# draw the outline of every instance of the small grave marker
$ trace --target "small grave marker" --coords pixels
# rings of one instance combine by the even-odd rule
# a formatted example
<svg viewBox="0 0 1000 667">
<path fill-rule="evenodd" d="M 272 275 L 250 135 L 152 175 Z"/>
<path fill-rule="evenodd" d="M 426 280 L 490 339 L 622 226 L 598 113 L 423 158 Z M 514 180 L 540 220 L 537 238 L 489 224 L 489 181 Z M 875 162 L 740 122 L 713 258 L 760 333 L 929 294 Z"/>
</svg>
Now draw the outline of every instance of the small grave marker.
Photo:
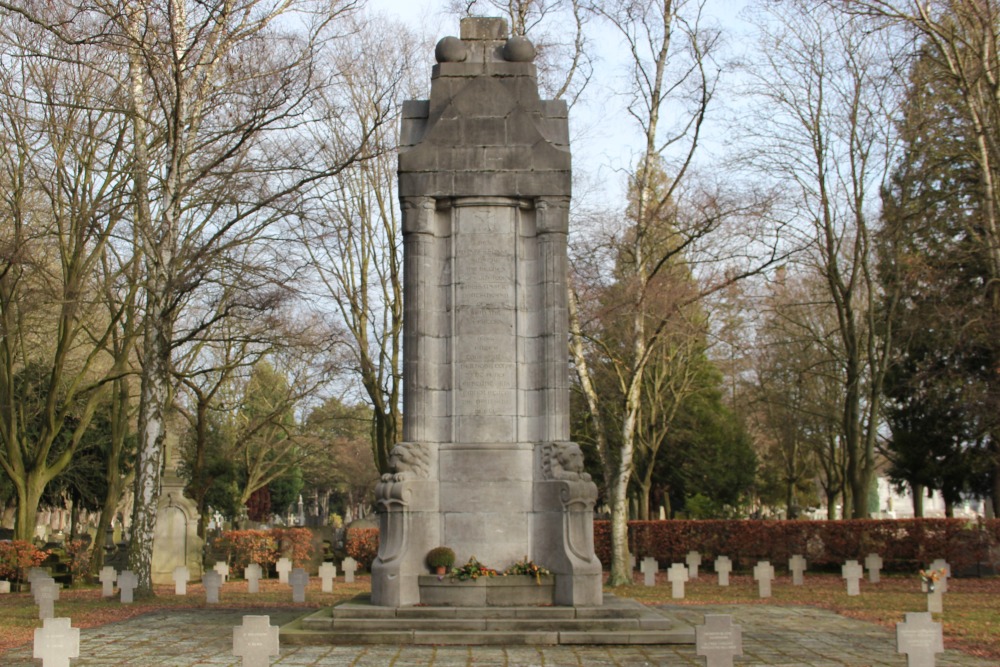
<svg viewBox="0 0 1000 667">
<path fill-rule="evenodd" d="M 880 583 L 880 571 L 883 566 L 883 561 L 880 555 L 873 553 L 867 555 L 865 562 L 865 567 L 868 571 L 868 578 L 870 583 L 875 584 Z"/>
<path fill-rule="evenodd" d="M 355 579 L 355 573 L 357 569 L 357 563 L 353 558 L 348 556 L 342 563 L 342 568 L 344 572 L 346 583 L 353 583 Z"/>
<path fill-rule="evenodd" d="M 732 569 L 732 563 L 728 556 L 718 556 L 714 563 L 714 568 L 718 575 L 718 586 L 729 587 L 729 576 Z"/>
<path fill-rule="evenodd" d="M 863 569 L 859 563 L 855 560 L 848 560 L 842 567 L 842 578 L 846 580 L 847 584 L 847 596 L 853 596 L 860 595 L 860 580 L 863 576 Z"/>
<path fill-rule="evenodd" d="M 291 584 L 293 593 L 293 602 L 298 603 L 305 603 L 305 593 L 309 580 L 308 574 L 304 568 L 294 568 L 289 576 L 289 583 Z"/>
<path fill-rule="evenodd" d="M 674 563 L 668 570 L 667 577 L 672 585 L 672 597 L 675 599 L 683 599 L 685 591 L 685 583 L 689 578 L 688 568 L 683 563 Z"/>
<path fill-rule="evenodd" d="M 219 603 L 220 599 L 219 595 L 222 584 L 222 576 L 214 570 L 204 572 L 202 579 L 206 594 L 206 604 L 215 604 Z"/>
<path fill-rule="evenodd" d="M 334 581 L 336 574 L 336 566 L 331 562 L 324 562 L 319 568 L 318 573 L 321 580 L 322 588 L 322 592 L 327 593 L 333 593 Z"/>
<path fill-rule="evenodd" d="M 136 575 L 130 570 L 123 570 L 118 574 L 117 581 L 120 592 L 120 599 L 121 603 L 127 604 L 133 602 L 133 594 L 138 585 L 138 580 Z"/>
<path fill-rule="evenodd" d="M 262 567 L 258 564 L 254 563 L 247 566 L 244 572 L 244 576 L 248 584 L 248 593 L 259 593 L 259 581 L 262 575 Z"/>
<path fill-rule="evenodd" d="M 646 557 L 641 561 L 640 570 L 644 576 L 644 585 L 648 587 L 655 586 L 655 577 L 659 569 L 658 561 L 651 557 Z"/>
<path fill-rule="evenodd" d="M 49 577 L 49 573 L 47 569 L 39 567 L 31 567 L 29 570 L 26 578 L 29 583 L 33 584 L 36 579 L 42 578 Z"/>
<path fill-rule="evenodd" d="M 733 657 L 743 655 L 741 631 L 741 626 L 732 624 L 732 615 L 717 615 L 707 614 L 705 618 L 705 624 L 695 628 L 696 638 L 696 654 L 706 658 L 706 667 L 733 667 Z"/>
<path fill-rule="evenodd" d="M 800 586 L 804 584 L 804 572 L 807 566 L 807 562 L 805 558 L 798 554 L 794 554 L 789 560 L 789 569 L 792 575 L 792 581 L 793 585 Z"/>
<path fill-rule="evenodd" d="M 767 598 L 771 597 L 771 583 L 774 578 L 774 568 L 767 560 L 758 562 L 753 571 L 753 577 L 758 582 L 760 598 Z"/>
<path fill-rule="evenodd" d="M 43 627 L 34 629 L 33 654 L 34 659 L 41 659 L 43 667 L 69 667 L 70 659 L 79 657 L 79 645 L 80 629 L 70 627 L 70 618 L 45 618 L 43 622 Z"/>
<path fill-rule="evenodd" d="M 292 563 L 288 558 L 282 557 L 277 561 L 276 570 L 279 576 L 279 583 L 288 584 L 288 576 L 292 568 Z"/>
<path fill-rule="evenodd" d="M 944 570 L 944 574 L 939 579 L 936 584 L 936 588 L 942 593 L 948 592 L 948 580 L 951 576 L 951 569 L 949 564 L 943 559 L 937 559 L 931 563 L 930 570 Z"/>
<path fill-rule="evenodd" d="M 60 586 L 53 578 L 47 576 L 43 577 L 37 577 L 32 584 L 31 589 L 35 603 L 38 605 L 39 619 L 50 619 L 54 618 L 54 602 L 59 599 L 60 591 Z"/>
<path fill-rule="evenodd" d="M 213 567 L 214 571 L 220 574 L 223 584 L 227 582 L 230 571 L 229 565 L 225 562 L 216 562 Z"/>
<path fill-rule="evenodd" d="M 0 594 L 9 594 L 11 591 L 11 582 L 7 580 L 0 580 Z"/>
<path fill-rule="evenodd" d="M 243 616 L 243 625 L 233 628 L 233 656 L 242 658 L 242 667 L 269 667 L 271 657 L 279 655 L 279 627 L 270 625 L 269 616 Z"/>
<path fill-rule="evenodd" d="M 944 652 L 942 628 L 941 624 L 934 622 L 929 612 L 907 612 L 905 616 L 905 622 L 896 624 L 897 653 L 906 654 L 908 667 L 935 667 L 935 654 Z"/>
<path fill-rule="evenodd" d="M 114 597 L 114 585 L 117 578 L 117 573 L 112 566 L 104 566 L 100 572 L 99 579 L 102 584 L 102 597 Z"/>
<path fill-rule="evenodd" d="M 190 573 L 188 568 L 184 566 L 175 568 L 172 576 L 175 584 L 175 595 L 182 596 L 186 595 L 186 586 L 190 577 Z"/>
<path fill-rule="evenodd" d="M 702 562 L 702 558 L 699 552 L 695 551 L 690 551 L 686 557 L 686 562 L 689 573 L 690 580 L 696 580 L 699 576 L 699 568 Z"/>
</svg>

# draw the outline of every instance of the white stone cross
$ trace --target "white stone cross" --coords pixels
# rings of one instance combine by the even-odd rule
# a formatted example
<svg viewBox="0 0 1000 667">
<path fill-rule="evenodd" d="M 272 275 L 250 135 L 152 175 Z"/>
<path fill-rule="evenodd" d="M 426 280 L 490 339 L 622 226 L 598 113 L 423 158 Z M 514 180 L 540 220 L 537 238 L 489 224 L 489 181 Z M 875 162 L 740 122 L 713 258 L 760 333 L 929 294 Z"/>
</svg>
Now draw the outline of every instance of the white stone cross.
<svg viewBox="0 0 1000 667">
<path fill-rule="evenodd" d="M 138 585 L 138 578 L 131 570 L 124 570 L 119 573 L 117 580 L 118 586 L 120 590 L 120 599 L 121 603 L 132 603 L 134 590 Z"/>
<path fill-rule="evenodd" d="M 847 584 L 847 596 L 853 596 L 860 595 L 860 580 L 863 576 L 863 570 L 860 564 L 855 560 L 848 560 L 842 567 L 842 578 L 846 580 Z"/>
<path fill-rule="evenodd" d="M 269 616 L 243 616 L 243 626 L 238 626 L 233 629 L 233 656 L 242 658 L 242 667 L 268 667 L 270 663 L 270 657 L 279 655 L 279 627 L 270 625 Z"/>
<path fill-rule="evenodd" d="M 248 584 L 248 593 L 259 593 L 259 581 L 262 575 L 262 569 L 260 565 L 255 563 L 247 565 L 244 571 L 244 576 Z"/>
<path fill-rule="evenodd" d="M 289 576 L 289 583 L 291 584 L 293 593 L 293 602 L 298 603 L 304 603 L 306 587 L 309 581 L 309 576 L 305 569 L 301 568 L 294 568 Z"/>
<path fill-rule="evenodd" d="M 951 569 L 949 564 L 943 559 L 937 559 L 931 563 L 930 570 L 944 570 L 944 574 L 936 583 L 936 589 L 943 593 L 948 592 L 948 580 L 951 576 Z"/>
<path fill-rule="evenodd" d="M 112 566 L 104 566 L 100 572 L 99 579 L 102 584 L 102 597 L 113 597 L 114 593 L 114 584 L 117 578 L 117 573 Z"/>
<path fill-rule="evenodd" d="M 907 612 L 905 616 L 905 622 L 896 624 L 897 653 L 906 654 L 908 667 L 935 667 L 935 654 L 944 652 L 942 627 L 940 623 L 934 623 L 930 612 Z"/>
<path fill-rule="evenodd" d="M 50 619 L 54 617 L 54 602 L 59 599 L 60 591 L 60 585 L 52 578 L 47 576 L 45 577 L 38 577 L 32 582 L 31 589 L 35 602 L 38 606 L 39 610 L 39 619 Z"/>
<path fill-rule="evenodd" d="M 865 562 L 865 567 L 868 571 L 869 582 L 873 584 L 880 583 L 880 571 L 883 566 L 883 561 L 880 555 L 873 553 L 867 555 Z"/>
<path fill-rule="evenodd" d="M 760 598 L 767 598 L 771 597 L 771 583 L 774 578 L 774 567 L 767 561 L 760 561 L 754 568 L 753 573 L 753 577 L 758 582 Z"/>
<path fill-rule="evenodd" d="M 214 571 L 220 574 L 223 584 L 227 582 L 230 571 L 228 563 L 224 562 L 216 562 L 213 567 Z"/>
<path fill-rule="evenodd" d="M 651 557 L 646 557 L 641 561 L 640 570 L 644 576 L 644 585 L 648 587 L 655 586 L 655 577 L 659 569 L 658 561 Z"/>
<path fill-rule="evenodd" d="M 10 587 L 11 582 L 6 580 L 0 580 L 0 594 L 8 594 L 11 592 Z"/>
<path fill-rule="evenodd" d="M 211 604 L 219 603 L 220 599 L 219 595 L 222 584 L 222 576 L 214 570 L 203 573 L 202 582 L 204 586 L 206 594 L 206 603 Z"/>
<path fill-rule="evenodd" d="M 690 580 L 696 580 L 699 576 L 699 568 L 702 562 L 702 558 L 699 552 L 695 551 L 690 551 L 686 557 L 686 562 L 689 572 L 689 576 Z"/>
<path fill-rule="evenodd" d="M 288 576 L 293 567 L 291 562 L 287 557 L 282 557 L 277 561 L 276 570 L 279 576 L 279 583 L 288 584 Z"/>
<path fill-rule="evenodd" d="M 352 557 L 348 556 L 342 563 L 342 568 L 344 572 L 345 579 L 345 583 L 353 583 L 355 579 L 355 573 L 357 569 L 357 562 Z"/>
<path fill-rule="evenodd" d="M 732 563 L 728 556 L 717 556 L 713 566 L 718 575 L 718 582 L 719 586 L 728 587 L 730 583 L 729 580 L 729 576 L 732 569 Z"/>
<path fill-rule="evenodd" d="M 732 615 L 723 615 L 705 614 L 705 625 L 696 626 L 696 654 L 706 658 L 706 667 L 733 667 L 733 657 L 743 655 L 741 630 L 741 626 L 732 624 Z"/>
<path fill-rule="evenodd" d="M 687 567 L 681 563 L 673 563 L 668 570 L 667 575 L 668 580 L 672 585 L 672 597 L 675 599 L 683 599 L 685 591 L 685 583 L 689 578 L 689 573 Z"/>
<path fill-rule="evenodd" d="M 803 574 L 807 566 L 807 562 L 805 558 L 798 554 L 794 554 L 789 560 L 789 569 L 792 575 L 792 581 L 793 585 L 799 586 L 803 585 L 804 581 Z"/>
<path fill-rule="evenodd" d="M 49 573 L 47 569 L 39 567 L 31 567 L 28 572 L 27 577 L 27 581 L 32 584 L 33 584 L 36 579 L 41 578 L 49 577 Z"/>
<path fill-rule="evenodd" d="M 43 667 L 69 667 L 70 659 L 79 657 L 79 647 L 80 629 L 70 627 L 70 618 L 48 618 L 43 620 L 43 627 L 34 629 L 33 654 L 34 659 L 41 659 Z"/>
<path fill-rule="evenodd" d="M 188 568 L 184 566 L 179 566 L 174 569 L 172 577 L 175 584 L 175 595 L 182 596 L 186 595 L 186 586 L 190 577 L 190 573 Z"/>
<path fill-rule="evenodd" d="M 327 593 L 333 593 L 334 581 L 336 574 L 336 566 L 331 562 L 324 562 L 319 568 L 318 573 L 321 580 L 322 588 L 322 592 Z"/>
</svg>

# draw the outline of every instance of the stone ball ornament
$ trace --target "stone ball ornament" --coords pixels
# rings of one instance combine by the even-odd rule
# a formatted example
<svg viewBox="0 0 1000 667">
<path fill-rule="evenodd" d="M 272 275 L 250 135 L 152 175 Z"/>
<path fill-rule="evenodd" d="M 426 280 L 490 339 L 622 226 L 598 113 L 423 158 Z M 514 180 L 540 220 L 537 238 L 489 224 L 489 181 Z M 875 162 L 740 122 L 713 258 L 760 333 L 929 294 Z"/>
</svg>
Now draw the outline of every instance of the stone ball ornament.
<svg viewBox="0 0 1000 667">
<path fill-rule="evenodd" d="M 534 46 L 531 41 L 522 36 L 515 36 L 508 39 L 503 48 L 503 56 L 506 61 L 513 62 L 530 62 L 536 57 L 536 51 Z"/>
<path fill-rule="evenodd" d="M 461 62 L 465 61 L 468 55 L 467 47 L 459 38 L 452 36 L 446 36 L 439 41 L 435 48 L 435 58 L 438 63 L 453 62 Z"/>
</svg>

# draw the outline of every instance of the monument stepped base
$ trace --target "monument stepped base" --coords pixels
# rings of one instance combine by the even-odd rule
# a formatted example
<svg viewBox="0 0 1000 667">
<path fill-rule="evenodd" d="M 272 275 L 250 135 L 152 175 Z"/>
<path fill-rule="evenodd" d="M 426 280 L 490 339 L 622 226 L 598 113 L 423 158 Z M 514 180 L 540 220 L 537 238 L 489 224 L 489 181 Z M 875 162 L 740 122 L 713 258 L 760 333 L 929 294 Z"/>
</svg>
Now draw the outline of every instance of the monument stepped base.
<svg viewBox="0 0 1000 667">
<path fill-rule="evenodd" d="M 665 613 L 627 599 L 620 599 L 606 593 L 601 607 L 570 607 L 548 606 L 522 607 L 464 607 L 420 606 L 391 608 L 371 605 L 369 596 L 361 596 L 345 603 L 304 616 L 280 629 L 280 643 L 289 645 L 370 644 L 443 645 L 508 645 L 695 644 L 694 627 L 672 619 Z"/>
</svg>

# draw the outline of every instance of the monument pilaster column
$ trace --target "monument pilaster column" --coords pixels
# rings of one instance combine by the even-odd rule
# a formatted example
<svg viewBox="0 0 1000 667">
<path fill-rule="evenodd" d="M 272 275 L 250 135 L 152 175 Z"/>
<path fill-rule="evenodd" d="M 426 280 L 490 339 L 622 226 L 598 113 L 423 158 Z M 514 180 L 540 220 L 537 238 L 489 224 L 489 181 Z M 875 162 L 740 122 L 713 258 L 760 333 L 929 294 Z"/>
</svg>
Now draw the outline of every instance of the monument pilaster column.
<svg viewBox="0 0 1000 667">
<path fill-rule="evenodd" d="M 542 329 L 543 371 L 544 383 L 541 440 L 545 442 L 568 440 L 570 434 L 569 413 L 568 321 L 567 286 L 568 278 L 567 240 L 569 225 L 569 197 L 539 197 L 535 202 L 538 248 L 539 280 L 541 289 L 543 325 Z"/>
</svg>

